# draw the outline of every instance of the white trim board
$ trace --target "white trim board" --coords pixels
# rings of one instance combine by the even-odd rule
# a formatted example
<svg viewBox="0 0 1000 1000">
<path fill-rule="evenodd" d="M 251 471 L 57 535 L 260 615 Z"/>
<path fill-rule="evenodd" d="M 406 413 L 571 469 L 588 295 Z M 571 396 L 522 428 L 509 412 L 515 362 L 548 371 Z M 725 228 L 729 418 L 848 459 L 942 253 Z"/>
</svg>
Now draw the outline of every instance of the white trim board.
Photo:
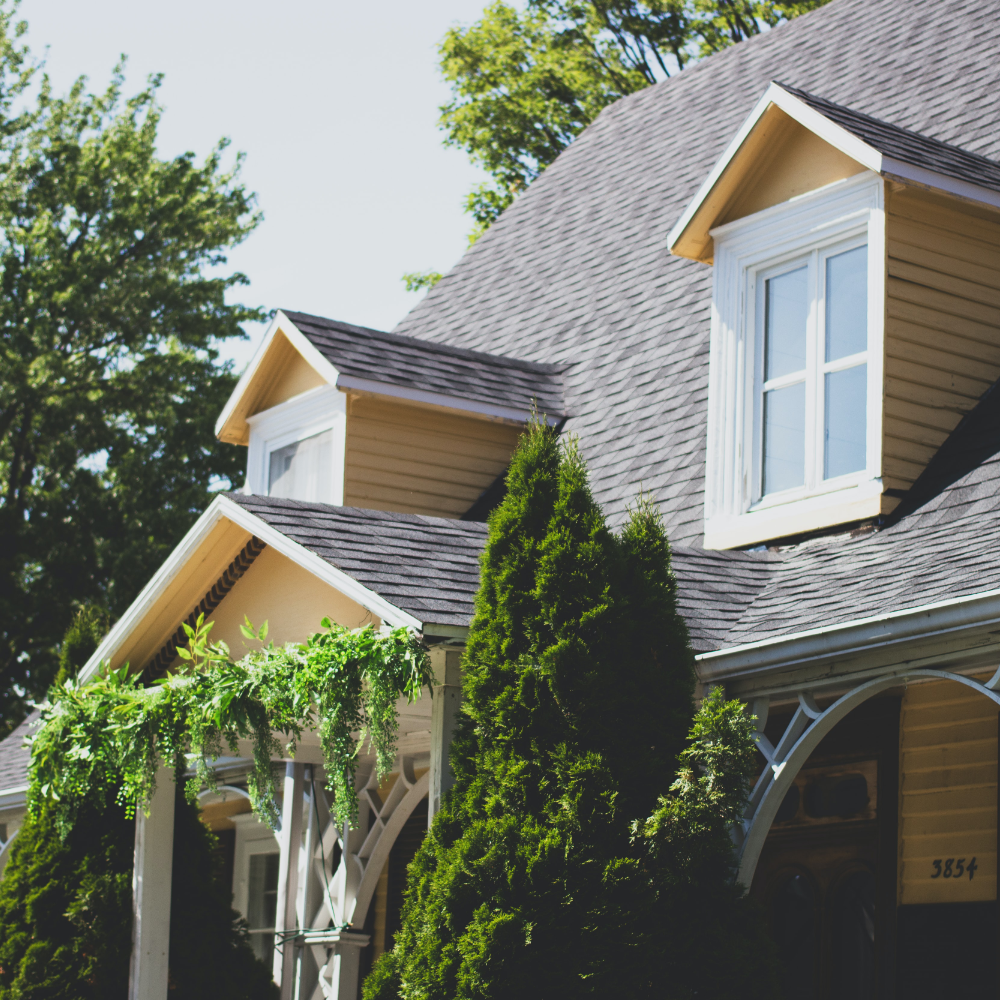
<svg viewBox="0 0 1000 1000">
<path fill-rule="evenodd" d="M 262 362 L 278 332 L 282 333 L 299 352 L 309 365 L 330 385 L 336 385 L 340 372 L 320 353 L 283 312 L 279 310 L 269 327 L 262 341 L 225 405 L 216 422 L 214 432 L 217 437 L 221 434 L 222 430 L 233 414 L 243 396 L 256 376 Z"/>
<path fill-rule="evenodd" d="M 695 658 L 701 681 L 719 682 L 804 666 L 835 657 L 842 657 L 924 641 L 931 637 L 953 635 L 961 631 L 993 626 L 1000 622 L 1000 590 L 995 590 L 861 618 L 698 654 Z"/>
<path fill-rule="evenodd" d="M 227 520 L 259 538 L 274 549 L 377 616 L 390 626 L 405 626 L 420 631 L 423 623 L 397 607 L 227 497 L 218 495 L 203 513 L 102 642 L 80 672 L 80 681 L 90 680 L 99 673 L 105 661 L 113 658 L 128 638 L 143 622 L 170 585 L 183 570 L 221 520 Z M 193 608 L 203 595 L 198 594 L 191 602 Z"/>
<path fill-rule="evenodd" d="M 391 397 L 464 412 L 472 413 L 522 424 L 527 423 L 532 416 L 531 411 L 434 392 L 401 386 L 390 383 L 340 374 L 337 381 L 337 387 L 344 390 L 354 390 L 384 397 Z M 546 422 L 551 426 L 556 426 L 563 418 L 559 416 L 546 415 Z"/>
</svg>

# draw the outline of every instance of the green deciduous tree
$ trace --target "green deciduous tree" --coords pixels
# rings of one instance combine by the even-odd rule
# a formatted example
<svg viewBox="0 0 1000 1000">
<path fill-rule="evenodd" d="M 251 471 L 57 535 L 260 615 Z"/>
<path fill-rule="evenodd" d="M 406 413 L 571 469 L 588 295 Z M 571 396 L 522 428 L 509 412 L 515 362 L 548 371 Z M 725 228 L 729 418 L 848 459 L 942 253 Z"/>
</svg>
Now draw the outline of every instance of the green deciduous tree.
<svg viewBox="0 0 1000 1000">
<path fill-rule="evenodd" d="M 475 220 L 473 241 L 608 104 L 683 69 L 691 60 L 715 52 L 819 6 L 828 0 L 530 0 L 524 8 L 503 0 L 494 0 L 474 25 L 449 29 L 440 47 L 442 73 L 452 86 L 453 100 L 441 109 L 447 144 L 463 149 L 493 178 L 467 197 L 466 208 Z"/>
<path fill-rule="evenodd" d="M 365 1000 L 472 1000 L 610 995 L 626 997 L 769 996 L 772 987 L 767 945 L 735 880 L 728 828 L 744 807 L 755 752 L 744 708 L 718 694 L 707 700 L 692 725 L 693 663 L 670 569 L 668 545 L 654 506 L 639 502 L 619 536 L 610 533 L 590 493 L 583 463 L 573 445 L 560 446 L 551 431 L 535 425 L 511 461 L 506 498 L 491 517 L 474 620 L 465 659 L 463 717 L 452 750 L 456 781 L 410 869 L 402 928 L 365 985 Z M 689 910 L 699 891 L 712 902 Z"/>
<path fill-rule="evenodd" d="M 103 93 L 90 93 L 83 78 L 58 97 L 20 40 L 24 26 L 14 23 L 14 7 L 0 3 L 0 619 L 0 733 L 17 721 L 26 697 L 43 693 L 57 670 L 59 640 L 80 605 L 92 601 L 119 615 L 210 499 L 212 487 L 237 481 L 243 460 L 238 451 L 215 441 L 212 424 L 236 381 L 228 365 L 218 364 L 217 342 L 241 334 L 240 322 L 262 318 L 259 310 L 227 303 L 227 295 L 246 279 L 223 271 L 226 249 L 240 243 L 259 221 L 250 196 L 238 181 L 239 157 L 231 169 L 224 166 L 225 142 L 200 163 L 189 153 L 168 160 L 157 155 L 158 77 L 139 93 L 125 100 L 120 67 Z"/>
</svg>

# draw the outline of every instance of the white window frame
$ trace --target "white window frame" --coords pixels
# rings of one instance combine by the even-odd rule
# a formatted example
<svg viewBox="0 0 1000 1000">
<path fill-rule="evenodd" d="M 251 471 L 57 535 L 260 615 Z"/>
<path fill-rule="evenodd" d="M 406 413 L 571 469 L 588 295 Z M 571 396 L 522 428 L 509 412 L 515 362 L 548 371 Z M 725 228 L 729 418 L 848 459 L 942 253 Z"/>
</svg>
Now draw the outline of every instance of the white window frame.
<svg viewBox="0 0 1000 1000">
<path fill-rule="evenodd" d="M 705 545 L 711 549 L 748 545 L 877 515 L 882 500 L 881 460 L 885 290 L 885 222 L 882 178 L 867 172 L 712 230 L 715 243 L 709 385 L 708 442 L 706 469 Z M 796 262 L 809 263 L 812 282 L 806 368 L 806 481 L 803 487 L 761 497 L 762 391 L 762 316 L 758 286 L 766 278 L 790 269 Z M 858 364 L 860 355 L 825 364 L 818 355 L 823 329 L 820 262 L 828 256 L 868 243 L 868 304 L 866 466 L 863 471 L 823 481 L 822 373 Z"/>
<path fill-rule="evenodd" d="M 344 503 L 344 476 L 346 449 L 346 395 L 333 386 L 321 386 L 298 395 L 289 400 L 247 418 L 250 429 L 248 454 L 247 485 L 249 492 L 260 495 L 267 495 L 271 452 L 332 429 L 332 444 L 329 456 L 332 470 L 330 495 L 316 500 L 338 506 Z"/>
<path fill-rule="evenodd" d="M 233 906 L 244 918 L 248 920 L 250 856 L 257 854 L 280 854 L 280 845 L 274 833 L 252 813 L 242 813 L 230 817 L 236 828 L 233 879 Z"/>
</svg>

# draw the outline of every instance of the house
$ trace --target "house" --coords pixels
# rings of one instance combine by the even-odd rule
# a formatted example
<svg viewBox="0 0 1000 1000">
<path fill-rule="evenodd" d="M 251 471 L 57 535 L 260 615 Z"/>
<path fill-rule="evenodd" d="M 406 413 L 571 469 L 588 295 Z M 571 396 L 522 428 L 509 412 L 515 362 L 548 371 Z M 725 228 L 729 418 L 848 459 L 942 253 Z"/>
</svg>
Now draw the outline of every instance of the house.
<svg viewBox="0 0 1000 1000">
<path fill-rule="evenodd" d="M 248 917 L 261 956 L 271 956 L 285 997 L 355 997 L 365 968 L 392 941 L 404 868 L 449 782 L 448 748 L 487 512 L 496 501 L 509 455 L 532 410 L 579 438 L 597 497 L 614 523 L 641 488 L 656 496 L 674 547 L 674 567 L 703 686 L 718 685 L 754 706 L 763 769 L 738 840 L 742 881 L 760 902 L 778 946 L 789 997 L 983 997 L 997 992 L 997 760 L 1000 658 L 1000 208 L 1000 22 L 993 0 L 837 0 L 607 108 L 390 335 L 292 312 L 280 313 L 218 422 L 219 437 L 248 449 L 247 490 L 217 497 L 84 668 L 127 662 L 154 675 L 171 666 L 183 621 L 203 610 L 237 651 L 241 619 L 269 620 L 275 641 L 302 640 L 326 614 L 343 624 L 406 624 L 425 636 L 435 669 L 435 697 L 400 707 L 399 763 L 380 785 L 363 759 L 359 828 L 337 831 L 324 799 L 315 738 L 285 768 L 282 830 L 275 835 L 249 813 L 240 757 L 218 761 L 223 787 L 203 798 L 205 817 L 229 844 L 236 906 Z M 133 997 L 164 997 L 171 799 L 159 796 L 138 828 Z M 9 844 L 23 806 L 25 755 L 17 732 L 0 747 L 0 837 Z"/>
</svg>

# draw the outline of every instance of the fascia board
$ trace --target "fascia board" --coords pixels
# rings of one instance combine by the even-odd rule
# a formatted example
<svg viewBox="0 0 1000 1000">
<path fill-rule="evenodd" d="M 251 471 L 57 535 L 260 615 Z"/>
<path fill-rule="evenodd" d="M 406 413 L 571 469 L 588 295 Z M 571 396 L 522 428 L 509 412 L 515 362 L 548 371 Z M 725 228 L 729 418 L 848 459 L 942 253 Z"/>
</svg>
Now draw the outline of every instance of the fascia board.
<svg viewBox="0 0 1000 1000">
<path fill-rule="evenodd" d="M 1000 623 L 1000 589 L 855 620 L 696 655 L 698 673 L 703 681 L 709 682 L 764 674 L 822 660 L 861 654 L 979 627 L 989 627 Z"/>
<path fill-rule="evenodd" d="M 234 523 L 248 531 L 300 566 L 367 609 L 391 626 L 405 626 L 418 631 L 423 630 L 421 621 L 395 606 L 351 577 L 233 501 L 225 497 L 220 497 L 223 515 Z"/>
<path fill-rule="evenodd" d="M 671 252 L 742 146 L 770 105 L 774 104 L 792 118 L 839 150 L 874 172 L 882 172 L 882 154 L 846 130 L 823 116 L 777 84 L 772 82 L 741 127 L 667 237 L 668 248 Z"/>
<path fill-rule="evenodd" d="M 883 157 L 882 172 L 887 179 L 897 181 L 904 184 L 941 192 L 965 201 L 1000 209 L 1000 192 L 985 188 L 970 182 L 944 175 L 934 171 L 888 157 Z"/>
<path fill-rule="evenodd" d="M 525 410 L 423 390 L 416 389 L 354 376 L 348 376 L 341 374 L 336 383 L 338 388 L 346 390 L 351 389 L 375 395 L 390 397 L 507 420 L 519 423 L 527 423 L 531 417 L 531 413 Z M 562 418 L 546 414 L 546 421 L 551 426 L 556 426 Z"/>
<path fill-rule="evenodd" d="M 332 385 L 336 385 L 340 373 L 297 328 L 287 316 L 279 310 L 269 327 L 261 343 L 226 403 L 215 424 L 215 435 L 218 437 L 238 406 L 240 401 L 255 378 L 275 336 L 281 332 L 323 379 Z"/>
<path fill-rule="evenodd" d="M 140 624 L 166 589 L 183 569 L 225 514 L 225 497 L 217 496 L 167 558 L 123 615 L 100 644 L 81 670 L 79 676 L 81 682 L 88 681 L 98 673 L 105 661 L 111 659 L 128 637 Z"/>
<path fill-rule="evenodd" d="M 224 518 L 253 534 L 308 571 L 355 601 L 391 625 L 403 625 L 419 631 L 423 627 L 421 622 L 384 599 L 228 498 L 220 495 L 214 499 L 98 647 L 79 673 L 80 682 L 88 681 L 98 674 L 106 660 L 111 659 L 136 628 L 140 625 L 167 588 L 188 563 L 216 525 Z"/>
<path fill-rule="evenodd" d="M 0 810 L 4 810 L 16 808 L 24 806 L 26 802 L 26 797 L 29 786 L 24 785 L 8 788 L 0 788 Z"/>
</svg>

